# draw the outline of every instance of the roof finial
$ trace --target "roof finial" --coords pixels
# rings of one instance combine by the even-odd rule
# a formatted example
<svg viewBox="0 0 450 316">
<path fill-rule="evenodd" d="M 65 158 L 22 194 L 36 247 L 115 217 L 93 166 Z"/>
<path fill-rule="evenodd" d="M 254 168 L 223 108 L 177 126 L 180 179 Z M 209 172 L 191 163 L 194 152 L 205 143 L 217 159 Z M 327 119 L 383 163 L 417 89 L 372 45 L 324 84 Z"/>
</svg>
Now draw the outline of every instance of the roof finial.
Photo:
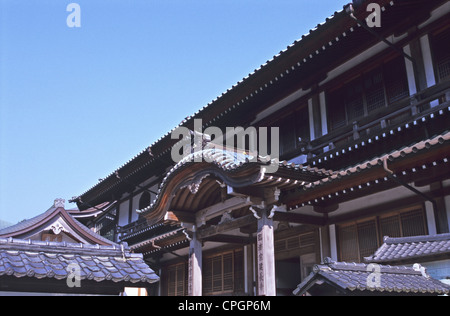
<svg viewBox="0 0 450 316">
<path fill-rule="evenodd" d="M 58 198 L 54 200 L 54 207 L 57 208 L 65 208 L 65 199 L 59 198 Z"/>
</svg>

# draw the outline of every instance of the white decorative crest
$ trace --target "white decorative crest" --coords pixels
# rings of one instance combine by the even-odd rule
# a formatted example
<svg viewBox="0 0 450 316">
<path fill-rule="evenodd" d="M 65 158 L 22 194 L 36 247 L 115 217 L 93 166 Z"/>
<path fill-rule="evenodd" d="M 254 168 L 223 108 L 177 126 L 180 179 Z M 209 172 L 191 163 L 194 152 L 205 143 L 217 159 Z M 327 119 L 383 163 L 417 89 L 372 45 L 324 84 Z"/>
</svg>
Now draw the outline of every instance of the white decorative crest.
<svg viewBox="0 0 450 316">
<path fill-rule="evenodd" d="M 56 224 L 55 222 L 55 224 L 51 226 L 51 229 L 55 235 L 59 235 L 64 229 L 64 228 L 61 224 L 57 222 Z"/>
</svg>

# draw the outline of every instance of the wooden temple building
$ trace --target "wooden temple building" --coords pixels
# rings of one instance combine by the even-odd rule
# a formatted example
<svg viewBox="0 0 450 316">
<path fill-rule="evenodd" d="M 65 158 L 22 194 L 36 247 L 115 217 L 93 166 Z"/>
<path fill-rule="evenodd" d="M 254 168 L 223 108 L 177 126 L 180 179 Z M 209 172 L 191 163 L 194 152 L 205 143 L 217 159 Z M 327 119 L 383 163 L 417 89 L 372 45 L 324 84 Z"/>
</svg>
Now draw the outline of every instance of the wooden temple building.
<svg viewBox="0 0 450 316">
<path fill-rule="evenodd" d="M 353 2 L 331 16 L 196 113 L 186 118 L 179 126 L 193 131 L 196 118 L 202 120 L 202 131 L 213 126 L 225 132 L 226 127 L 279 127 L 279 157 L 253 153 L 244 148 L 216 147 L 205 141 L 180 163 L 172 161 L 171 150 L 180 139 L 172 139 L 170 131 L 94 186 L 72 200 L 79 208 L 70 214 L 103 236 L 116 242 L 127 242 L 133 252 L 140 253 L 161 278 L 154 291 L 159 295 L 290 295 L 313 271 L 314 266 L 327 260 L 340 269 L 343 262 L 354 262 L 362 266 L 384 244 L 384 237 L 401 238 L 449 233 L 450 217 L 450 2 L 443 0 L 373 0 Z M 368 3 L 379 5 L 368 11 Z"/>
<path fill-rule="evenodd" d="M 142 254 L 133 253 L 128 245 L 115 243 L 97 234 L 72 217 L 65 208 L 63 199 L 56 199 L 53 205 L 47 211 L 32 218 L 0 230 L 0 296 L 43 295 L 123 295 L 135 288 L 146 288 L 159 281 L 158 277 L 145 261 Z"/>
</svg>

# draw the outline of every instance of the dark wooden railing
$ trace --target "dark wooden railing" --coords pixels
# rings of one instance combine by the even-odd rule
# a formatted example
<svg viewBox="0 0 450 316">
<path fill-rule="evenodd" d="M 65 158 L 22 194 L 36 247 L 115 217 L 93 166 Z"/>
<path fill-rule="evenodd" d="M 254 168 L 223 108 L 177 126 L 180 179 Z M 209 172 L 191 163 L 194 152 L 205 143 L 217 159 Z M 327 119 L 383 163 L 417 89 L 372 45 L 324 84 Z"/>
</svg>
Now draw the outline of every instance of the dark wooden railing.
<svg viewBox="0 0 450 316">
<path fill-rule="evenodd" d="M 448 105 L 450 101 L 450 80 L 449 80 L 424 90 L 414 95 L 401 100 L 385 108 L 383 108 L 369 116 L 353 122 L 344 127 L 336 129 L 325 135 L 307 143 L 302 153 L 308 155 L 308 163 L 317 156 L 335 148 L 342 147 L 359 139 L 364 136 L 368 136 L 381 131 L 411 120 L 419 119 L 429 114 L 440 110 Z M 430 107 L 430 103 L 438 103 L 439 105 Z"/>
<path fill-rule="evenodd" d="M 136 221 L 131 223 L 124 226 L 119 226 L 118 228 L 119 238 L 122 240 L 128 236 L 132 235 L 133 233 L 138 232 L 148 227 L 148 226 L 147 222 L 145 218 L 140 218 Z"/>
</svg>

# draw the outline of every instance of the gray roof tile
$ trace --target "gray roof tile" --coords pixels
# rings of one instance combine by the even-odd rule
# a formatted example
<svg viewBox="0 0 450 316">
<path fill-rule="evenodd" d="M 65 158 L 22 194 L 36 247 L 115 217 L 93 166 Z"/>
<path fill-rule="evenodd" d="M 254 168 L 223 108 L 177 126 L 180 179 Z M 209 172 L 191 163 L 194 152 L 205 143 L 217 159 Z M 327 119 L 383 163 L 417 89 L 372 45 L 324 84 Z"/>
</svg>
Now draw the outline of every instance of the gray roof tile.
<svg viewBox="0 0 450 316">
<path fill-rule="evenodd" d="M 397 238 L 385 237 L 383 245 L 371 256 L 365 258 L 366 262 L 387 263 L 423 259 L 434 256 L 446 256 L 450 255 L 450 234 L 441 234 L 437 235 L 420 236 Z"/>
<path fill-rule="evenodd" d="M 423 268 L 419 265 L 413 267 L 377 265 L 381 282 L 373 287 L 368 281 L 371 274 L 375 271 L 367 264 L 336 262 L 327 259 L 327 263 L 320 265 L 316 265 L 313 272 L 300 284 L 294 292 L 295 295 L 303 295 L 312 287 L 324 281 L 345 293 L 350 294 L 388 294 L 392 293 L 405 294 L 421 294 L 442 295 L 450 293 L 450 287 L 441 282 L 430 277 Z"/>
<path fill-rule="evenodd" d="M 98 282 L 110 281 L 117 282 L 138 283 L 136 282 L 151 283 L 155 282 L 160 279 L 145 262 L 142 255 L 131 253 L 129 248 L 121 245 L 104 246 L 94 245 L 85 245 L 65 243 L 52 243 L 37 241 L 27 241 L 10 238 L 6 239 L 0 238 L 0 277 L 7 275 L 19 278 L 27 276 L 41 279 L 46 278 L 63 279 L 69 276 L 68 266 L 72 263 L 77 263 L 80 268 L 81 279 L 94 280 Z"/>
</svg>

